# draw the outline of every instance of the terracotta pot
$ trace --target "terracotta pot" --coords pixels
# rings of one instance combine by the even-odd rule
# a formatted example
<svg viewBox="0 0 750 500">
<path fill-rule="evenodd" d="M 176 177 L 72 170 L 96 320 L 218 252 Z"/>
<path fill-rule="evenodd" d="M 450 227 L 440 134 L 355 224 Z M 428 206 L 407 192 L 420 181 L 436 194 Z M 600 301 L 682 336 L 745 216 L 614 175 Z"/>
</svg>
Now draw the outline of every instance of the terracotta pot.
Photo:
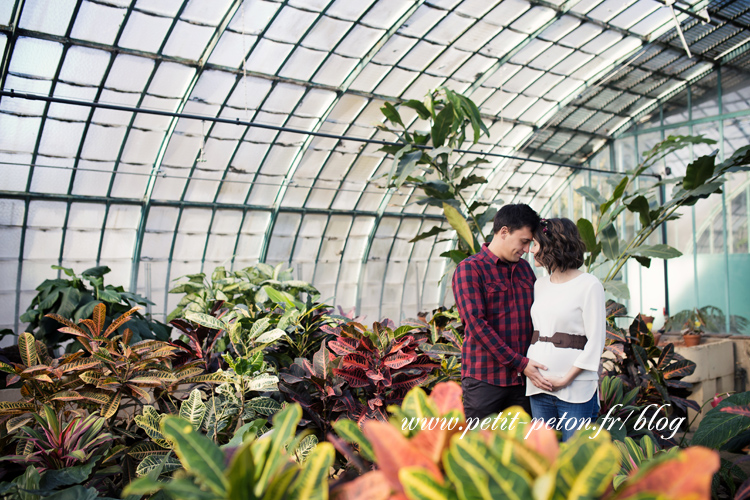
<svg viewBox="0 0 750 500">
<path fill-rule="evenodd" d="M 683 339 L 686 346 L 689 347 L 696 346 L 700 344 L 701 339 L 701 335 L 683 335 Z"/>
<path fill-rule="evenodd" d="M 653 335 L 654 339 L 654 343 L 658 346 L 662 335 L 661 333 L 654 333 Z"/>
</svg>

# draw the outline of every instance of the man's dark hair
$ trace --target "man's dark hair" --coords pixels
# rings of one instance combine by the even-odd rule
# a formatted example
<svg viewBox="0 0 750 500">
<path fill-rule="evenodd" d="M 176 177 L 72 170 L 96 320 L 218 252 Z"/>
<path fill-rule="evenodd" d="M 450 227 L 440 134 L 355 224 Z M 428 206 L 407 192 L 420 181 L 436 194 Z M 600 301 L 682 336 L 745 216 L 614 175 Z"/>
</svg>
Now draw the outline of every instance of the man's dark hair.
<svg viewBox="0 0 750 500">
<path fill-rule="evenodd" d="M 525 204 L 506 204 L 498 210 L 494 218 L 493 234 L 499 232 L 502 227 L 506 226 L 511 233 L 516 230 L 527 227 L 531 230 L 532 234 L 536 232 L 538 228 L 540 219 L 538 215 L 532 208 Z"/>
<path fill-rule="evenodd" d="M 574 222 L 566 218 L 554 218 L 550 219 L 542 219 L 539 227 L 534 234 L 534 238 L 539 245 L 535 258 L 550 274 L 554 269 L 563 272 L 569 269 L 579 269 L 583 264 L 586 247 Z"/>
</svg>

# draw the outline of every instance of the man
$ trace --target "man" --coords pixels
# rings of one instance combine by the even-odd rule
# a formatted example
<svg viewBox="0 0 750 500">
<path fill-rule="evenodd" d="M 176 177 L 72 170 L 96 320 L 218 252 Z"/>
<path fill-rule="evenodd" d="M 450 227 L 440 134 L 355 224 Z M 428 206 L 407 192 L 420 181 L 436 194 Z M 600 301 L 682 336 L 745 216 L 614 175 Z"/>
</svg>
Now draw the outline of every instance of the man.
<svg viewBox="0 0 750 500">
<path fill-rule="evenodd" d="M 465 326 L 465 336 L 462 352 L 462 384 L 466 417 L 482 419 L 491 414 L 500 412 L 510 406 L 520 405 L 530 414 L 530 405 L 525 393 L 525 375 L 536 385 L 551 391 L 551 386 L 538 370 L 547 370 L 543 365 L 525 357 L 533 331 L 530 309 L 532 304 L 535 276 L 529 263 L 522 258 L 529 249 L 540 220 L 536 212 L 526 204 L 510 204 L 502 207 L 495 216 L 492 241 L 483 245 L 481 251 L 459 263 L 453 277 L 453 292 L 460 316 Z"/>
</svg>

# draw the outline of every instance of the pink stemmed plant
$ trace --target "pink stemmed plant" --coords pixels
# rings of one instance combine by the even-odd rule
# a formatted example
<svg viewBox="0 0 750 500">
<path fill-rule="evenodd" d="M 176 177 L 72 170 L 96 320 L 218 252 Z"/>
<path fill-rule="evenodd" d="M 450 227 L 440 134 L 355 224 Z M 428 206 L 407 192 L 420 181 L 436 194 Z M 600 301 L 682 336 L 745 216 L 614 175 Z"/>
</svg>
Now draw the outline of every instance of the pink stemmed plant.
<svg viewBox="0 0 750 500">
<path fill-rule="evenodd" d="M 86 464 L 93 456 L 105 452 L 113 438 L 112 434 L 101 431 L 107 420 L 94 414 L 85 417 L 77 416 L 65 425 L 51 406 L 43 405 L 43 415 L 35 414 L 33 415 L 39 426 L 38 430 L 27 426 L 22 427 L 16 455 L 6 457 L 2 459 L 29 465 L 34 465 L 40 473 L 49 469 L 61 469 Z"/>
</svg>

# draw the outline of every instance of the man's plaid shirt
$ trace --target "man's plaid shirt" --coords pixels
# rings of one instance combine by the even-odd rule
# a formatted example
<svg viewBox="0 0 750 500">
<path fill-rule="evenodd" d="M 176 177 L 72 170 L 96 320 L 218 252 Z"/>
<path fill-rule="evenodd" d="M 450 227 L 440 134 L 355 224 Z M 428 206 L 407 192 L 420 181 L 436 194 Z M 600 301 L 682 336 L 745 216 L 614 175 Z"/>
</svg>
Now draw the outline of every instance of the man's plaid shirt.
<svg viewBox="0 0 750 500">
<path fill-rule="evenodd" d="M 458 266 L 453 277 L 453 292 L 460 316 L 465 326 L 465 336 L 462 351 L 462 377 L 470 377 L 497 386 L 523 385 L 525 378 L 522 373 L 529 361 L 525 356 L 530 344 L 533 329 L 530 310 L 532 304 L 535 276 L 529 263 L 523 259 L 516 263 L 509 263 L 491 253 L 486 242 L 480 252 L 462 261 Z"/>
</svg>

